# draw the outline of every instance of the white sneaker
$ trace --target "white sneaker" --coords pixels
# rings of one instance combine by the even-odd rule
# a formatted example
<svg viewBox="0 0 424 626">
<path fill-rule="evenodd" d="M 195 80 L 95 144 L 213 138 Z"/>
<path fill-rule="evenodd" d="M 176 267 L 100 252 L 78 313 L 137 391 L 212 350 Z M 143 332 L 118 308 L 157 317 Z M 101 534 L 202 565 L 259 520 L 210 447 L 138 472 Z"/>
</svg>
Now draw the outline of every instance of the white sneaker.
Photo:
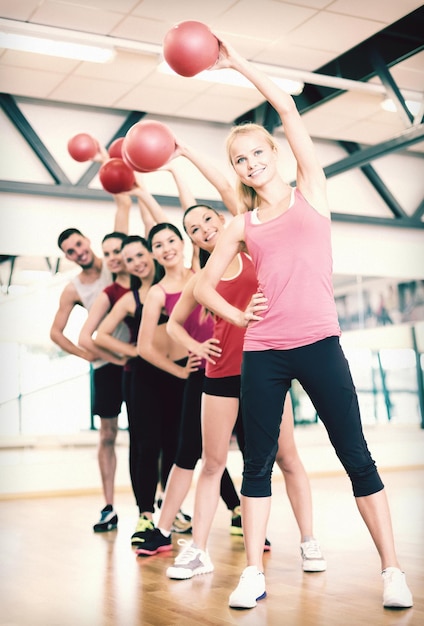
<svg viewBox="0 0 424 626">
<path fill-rule="evenodd" d="M 265 582 L 264 574 L 258 570 L 257 566 L 249 566 L 244 569 L 237 587 L 231 594 L 229 598 L 229 606 L 233 608 L 252 608 L 256 606 L 257 601 L 266 597 Z"/>
<path fill-rule="evenodd" d="M 413 600 L 411 592 L 407 585 L 405 575 L 400 569 L 393 567 L 389 567 L 382 571 L 382 576 L 384 584 L 383 599 L 383 606 L 387 608 L 408 608 L 413 606 Z"/>
<path fill-rule="evenodd" d="M 314 539 L 300 544 L 301 555 L 302 559 L 302 567 L 304 572 L 321 572 L 326 570 L 327 566 L 326 562 L 321 552 L 320 546 L 317 541 Z"/>
<path fill-rule="evenodd" d="M 176 558 L 173 566 L 168 567 L 166 573 L 167 577 L 174 579 L 178 579 L 182 580 L 191 578 L 196 575 L 204 574 L 212 572 L 214 568 L 208 553 L 193 546 L 191 542 L 187 542 L 186 540 L 180 539 L 177 543 L 184 548 Z"/>
</svg>

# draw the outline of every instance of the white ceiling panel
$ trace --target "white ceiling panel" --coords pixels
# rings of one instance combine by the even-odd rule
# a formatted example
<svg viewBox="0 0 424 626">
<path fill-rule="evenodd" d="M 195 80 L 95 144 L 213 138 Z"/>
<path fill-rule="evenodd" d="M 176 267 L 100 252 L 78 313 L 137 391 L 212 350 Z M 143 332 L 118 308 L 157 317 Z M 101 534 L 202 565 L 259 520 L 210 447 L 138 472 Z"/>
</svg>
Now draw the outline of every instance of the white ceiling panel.
<svg viewBox="0 0 424 626">
<path fill-rule="evenodd" d="M 375 33 L 384 28 L 385 24 L 383 21 L 376 21 L 363 19 L 329 12 L 330 11 L 322 11 L 300 26 L 294 31 L 290 33 L 290 41 L 298 45 L 302 45 L 306 40 L 313 48 L 331 51 L 336 55 L 346 51 L 368 38 Z"/>
<path fill-rule="evenodd" d="M 377 21 L 387 24 L 391 24 L 399 19 L 404 15 L 411 12 L 420 7 L 422 3 L 418 0 L 353 0 L 336 0 L 327 7 L 330 11 Z"/>
<path fill-rule="evenodd" d="M 121 14 L 103 9 L 98 7 L 91 7 L 89 2 L 56 2 L 52 0 L 45 0 L 40 3 L 36 10 L 31 16 L 31 22 L 38 24 L 60 27 L 66 27 L 67 29 L 100 34 L 108 34 L 119 22 L 122 18 Z M 115 4 L 119 7 L 119 1 Z"/>
</svg>

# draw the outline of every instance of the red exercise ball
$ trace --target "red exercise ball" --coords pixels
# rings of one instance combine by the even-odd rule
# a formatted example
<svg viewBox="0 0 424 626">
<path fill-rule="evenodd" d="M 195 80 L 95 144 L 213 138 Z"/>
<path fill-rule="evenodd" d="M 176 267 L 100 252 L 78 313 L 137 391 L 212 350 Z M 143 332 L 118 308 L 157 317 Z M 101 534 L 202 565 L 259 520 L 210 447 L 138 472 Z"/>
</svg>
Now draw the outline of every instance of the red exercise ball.
<svg viewBox="0 0 424 626">
<path fill-rule="evenodd" d="M 112 158 L 103 163 L 99 170 L 99 178 L 102 185 L 105 190 L 113 194 L 115 194 L 130 191 L 133 187 L 135 183 L 135 178 L 133 170 L 120 158 Z"/>
<path fill-rule="evenodd" d="M 137 171 L 146 172 L 157 170 L 171 159 L 175 151 L 175 139 L 169 128 L 163 123 L 156 121 L 142 121 L 133 125 L 126 134 L 122 147 L 123 159 Z"/>
<path fill-rule="evenodd" d="M 111 159 L 112 158 L 121 158 L 122 160 L 122 144 L 125 138 L 126 137 L 119 137 L 112 142 L 108 149 L 108 153 Z"/>
<path fill-rule="evenodd" d="M 191 77 L 200 72 L 209 68 L 214 65 L 218 58 L 219 54 L 219 43 L 217 39 L 206 25 L 197 21 L 184 21 L 175 25 L 169 30 L 165 36 L 163 44 L 163 52 L 165 60 L 174 71 L 179 74 L 186 77 Z"/>
<path fill-rule="evenodd" d="M 87 161 L 92 159 L 95 157 L 99 150 L 98 142 L 90 135 L 86 133 L 79 133 L 70 139 L 67 145 L 69 153 L 74 160 L 81 162 Z"/>
</svg>

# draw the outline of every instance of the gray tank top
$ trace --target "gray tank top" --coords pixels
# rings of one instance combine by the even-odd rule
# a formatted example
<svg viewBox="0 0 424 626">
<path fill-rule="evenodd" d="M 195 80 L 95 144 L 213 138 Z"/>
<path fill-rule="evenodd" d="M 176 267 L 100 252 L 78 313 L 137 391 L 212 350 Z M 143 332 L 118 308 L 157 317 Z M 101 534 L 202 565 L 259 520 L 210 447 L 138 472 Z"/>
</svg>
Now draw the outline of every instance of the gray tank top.
<svg viewBox="0 0 424 626">
<path fill-rule="evenodd" d="M 83 306 L 89 311 L 98 295 L 102 292 L 104 288 L 112 283 L 112 276 L 104 261 L 102 261 L 101 273 L 98 279 L 90 283 L 82 283 L 80 280 L 78 275 L 71 280 L 72 284 L 74 285 Z M 128 342 L 130 338 L 130 334 L 127 325 L 124 323 L 120 323 L 113 333 L 114 337 L 124 342 Z M 104 361 L 99 359 L 92 363 L 92 367 L 96 369 L 107 363 Z"/>
<path fill-rule="evenodd" d="M 78 275 L 71 280 L 76 290 L 83 306 L 89 311 L 96 298 L 103 289 L 112 282 L 112 276 L 103 260 L 102 263 L 101 272 L 98 279 L 89 283 L 82 283 Z"/>
</svg>

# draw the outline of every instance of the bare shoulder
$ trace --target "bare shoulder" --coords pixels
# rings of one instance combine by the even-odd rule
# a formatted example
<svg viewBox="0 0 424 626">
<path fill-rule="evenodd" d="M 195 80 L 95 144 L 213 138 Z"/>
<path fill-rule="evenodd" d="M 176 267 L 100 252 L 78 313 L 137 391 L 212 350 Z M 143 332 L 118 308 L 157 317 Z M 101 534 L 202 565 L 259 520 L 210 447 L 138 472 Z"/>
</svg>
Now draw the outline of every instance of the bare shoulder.
<svg viewBox="0 0 424 626">
<path fill-rule="evenodd" d="M 69 282 L 65 287 L 62 292 L 60 300 L 61 300 L 61 304 L 68 304 L 66 305 L 74 304 L 72 305 L 80 304 L 81 302 L 79 295 L 76 288 L 72 282 Z"/>
<path fill-rule="evenodd" d="M 228 225 L 225 230 L 226 231 L 231 234 L 232 237 L 237 238 L 238 241 L 244 241 L 245 223 L 245 213 L 239 214 L 235 216 L 229 221 Z"/>
</svg>

